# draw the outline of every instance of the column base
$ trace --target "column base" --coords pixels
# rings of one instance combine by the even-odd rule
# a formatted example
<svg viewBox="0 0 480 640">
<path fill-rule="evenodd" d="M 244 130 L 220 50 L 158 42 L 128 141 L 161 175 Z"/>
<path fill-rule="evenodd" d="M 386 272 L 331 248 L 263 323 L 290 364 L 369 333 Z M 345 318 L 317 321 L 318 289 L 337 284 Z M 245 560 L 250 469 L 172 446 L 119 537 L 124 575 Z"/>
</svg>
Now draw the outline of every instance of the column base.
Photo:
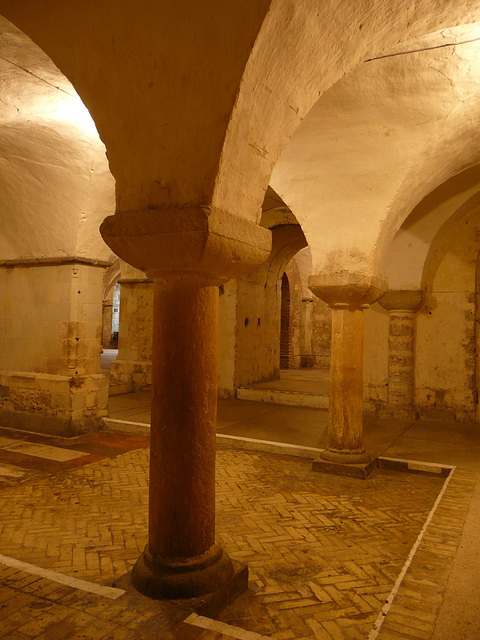
<svg viewBox="0 0 480 640">
<path fill-rule="evenodd" d="M 161 558 L 153 559 L 147 547 L 136 563 L 132 571 L 132 583 L 141 593 L 153 599 L 184 600 L 201 597 L 204 601 L 206 597 L 213 602 L 221 602 L 225 604 L 236 596 L 245 591 L 248 585 L 248 568 L 240 563 L 232 561 L 219 545 L 214 544 L 208 551 L 201 555 L 185 560 L 172 561 Z"/>
<path fill-rule="evenodd" d="M 363 479 L 367 478 L 370 474 L 377 466 L 377 460 L 370 454 L 366 452 L 338 453 L 334 451 L 326 450 L 320 454 L 320 459 L 313 462 L 312 470 L 314 471 Z"/>
<path fill-rule="evenodd" d="M 361 464 L 370 462 L 372 459 L 372 455 L 363 449 L 361 450 L 343 450 L 325 449 L 320 455 L 320 459 L 331 462 L 346 464 Z"/>
</svg>

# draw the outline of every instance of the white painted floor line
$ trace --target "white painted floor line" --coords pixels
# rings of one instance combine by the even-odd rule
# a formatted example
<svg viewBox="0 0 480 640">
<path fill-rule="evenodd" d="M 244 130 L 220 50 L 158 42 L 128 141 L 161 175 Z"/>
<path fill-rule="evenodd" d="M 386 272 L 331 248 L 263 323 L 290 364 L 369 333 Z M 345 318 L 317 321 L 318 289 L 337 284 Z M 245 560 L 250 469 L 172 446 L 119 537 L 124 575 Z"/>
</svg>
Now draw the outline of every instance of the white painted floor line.
<svg viewBox="0 0 480 640">
<path fill-rule="evenodd" d="M 108 417 L 104 419 L 107 420 L 105 421 L 111 422 L 129 425 L 139 426 L 144 427 L 150 427 L 150 423 L 144 422 L 137 422 Z"/>
<path fill-rule="evenodd" d="M 183 621 L 185 623 L 218 633 L 233 638 L 240 640 L 272 640 L 270 636 L 266 636 L 231 625 L 206 617 L 193 613 Z"/>
<path fill-rule="evenodd" d="M 376 640 L 386 616 L 389 611 L 409 567 L 432 519 L 438 506 L 440 503 L 456 468 L 448 465 L 451 469 L 435 502 L 418 536 L 398 577 L 388 597 L 386 602 L 383 606 L 368 636 L 367 640 Z"/>
<path fill-rule="evenodd" d="M 280 448 L 298 449 L 301 450 L 317 452 L 322 452 L 324 449 L 317 448 L 300 445 L 279 442 L 273 441 L 268 441 L 233 435 L 227 434 L 223 434 L 220 432 L 216 434 L 217 438 L 221 438 L 254 443 L 274 446 Z"/>
<path fill-rule="evenodd" d="M 27 573 L 40 576 L 49 580 L 84 591 L 103 596 L 113 600 L 115 600 L 126 592 L 121 589 L 101 585 L 73 577 L 68 575 L 27 563 L 17 559 L 0 554 L 0 563 Z"/>
<path fill-rule="evenodd" d="M 425 467 L 440 467 L 448 469 L 456 469 L 455 465 L 446 464 L 421 461 L 418 461 L 413 459 L 409 459 L 395 458 L 383 456 L 379 456 L 380 459 L 390 461 L 397 462 L 401 462 L 409 464 L 416 464 L 421 465 Z"/>
</svg>

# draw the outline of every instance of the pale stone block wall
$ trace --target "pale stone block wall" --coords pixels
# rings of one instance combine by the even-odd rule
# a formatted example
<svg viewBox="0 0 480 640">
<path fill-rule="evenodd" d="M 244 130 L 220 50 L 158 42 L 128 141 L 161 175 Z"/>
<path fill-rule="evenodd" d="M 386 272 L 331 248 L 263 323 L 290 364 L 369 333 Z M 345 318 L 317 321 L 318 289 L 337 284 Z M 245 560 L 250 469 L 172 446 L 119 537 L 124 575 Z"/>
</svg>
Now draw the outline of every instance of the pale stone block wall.
<svg viewBox="0 0 480 640">
<path fill-rule="evenodd" d="M 426 298 L 427 311 L 418 315 L 417 321 L 416 362 L 416 407 L 421 416 L 437 418 L 454 418 L 458 420 L 474 420 L 475 416 L 475 293 L 466 291 L 432 291 Z"/>
<path fill-rule="evenodd" d="M 438 235 L 431 247 L 425 270 L 425 306 L 417 316 L 416 363 L 416 409 L 422 416 L 438 418 L 452 418 L 469 421 L 475 419 L 478 373 L 476 369 L 476 338 L 478 309 L 476 309 L 477 266 L 480 244 L 480 226 L 477 207 L 454 224 L 446 225 Z"/>
<path fill-rule="evenodd" d="M 219 297 L 219 326 L 218 349 L 218 373 L 217 377 L 219 397 L 233 397 L 235 388 L 235 360 L 237 329 L 237 280 L 230 280 L 220 288 Z"/>
<path fill-rule="evenodd" d="M 130 282 L 120 281 L 121 286 L 120 301 L 120 318 L 118 356 L 111 366 L 110 371 L 110 380 L 115 383 L 130 386 L 132 390 L 139 390 L 148 388 L 151 383 L 151 367 L 153 323 L 153 283 L 149 281 L 140 281 Z"/>
<path fill-rule="evenodd" d="M 364 311 L 364 370 L 363 374 L 364 392 L 364 409 L 371 411 L 376 411 L 384 407 L 387 403 L 388 379 L 388 350 L 389 328 L 389 313 L 378 304 L 374 304 Z"/>
<path fill-rule="evenodd" d="M 306 366 L 315 367 L 330 367 L 330 357 L 332 325 L 331 310 L 325 302 L 314 296 L 311 303 L 311 335 L 310 337 L 311 351 L 305 359 Z"/>
<path fill-rule="evenodd" d="M 89 264 L 70 264 L 13 265 L 0 267 L 0 290 L 1 294 L 0 315 L 0 414 L 3 425 L 67 435 L 99 427 L 101 419 L 107 413 L 108 383 L 100 368 L 103 269 Z"/>
<path fill-rule="evenodd" d="M 289 368 L 298 368 L 303 365 L 301 360 L 303 337 L 302 314 L 302 303 L 303 287 L 296 261 L 294 257 L 287 265 L 285 269 L 289 282 L 290 292 L 289 326 L 290 328 L 288 361 L 289 359 Z"/>
<path fill-rule="evenodd" d="M 277 282 L 267 282 L 265 287 L 265 272 L 262 268 L 237 280 L 237 323 L 235 366 L 235 387 L 248 385 L 253 382 L 271 379 L 278 375 L 280 359 L 280 306 L 279 287 Z"/>
</svg>

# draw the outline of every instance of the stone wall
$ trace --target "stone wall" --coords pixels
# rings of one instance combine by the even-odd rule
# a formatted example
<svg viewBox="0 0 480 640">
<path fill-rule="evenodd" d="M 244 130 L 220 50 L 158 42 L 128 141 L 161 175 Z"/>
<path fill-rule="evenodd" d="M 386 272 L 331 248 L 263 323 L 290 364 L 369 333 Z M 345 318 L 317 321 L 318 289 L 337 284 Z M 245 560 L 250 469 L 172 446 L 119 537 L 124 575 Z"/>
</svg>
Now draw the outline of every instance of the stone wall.
<svg viewBox="0 0 480 640">
<path fill-rule="evenodd" d="M 364 311 L 364 374 L 363 378 L 364 386 L 364 406 L 367 411 L 380 411 L 386 406 L 388 385 L 388 350 L 389 328 L 389 313 L 377 303 Z"/>
<path fill-rule="evenodd" d="M 120 281 L 121 288 L 120 301 L 120 318 L 118 356 L 111 366 L 110 371 L 110 379 L 112 383 L 123 385 L 132 390 L 140 390 L 149 388 L 151 381 L 152 337 L 153 329 L 153 283 L 149 281 Z"/>
<path fill-rule="evenodd" d="M 108 383 L 100 368 L 103 269 L 96 265 L 64 261 L 29 264 L 8 264 L 0 267 L 0 415 L 2 425 L 64 435 L 71 435 L 99 427 L 102 417 L 107 414 Z"/>
<path fill-rule="evenodd" d="M 315 296 L 311 302 L 307 301 L 310 308 L 310 326 L 305 324 L 305 330 L 310 330 L 310 352 L 303 355 L 303 366 L 323 368 L 330 366 L 331 330 L 331 311 L 327 304 Z"/>
<path fill-rule="evenodd" d="M 294 258 L 286 265 L 285 272 L 289 285 L 289 294 L 288 323 L 289 331 L 287 343 L 288 347 L 288 356 L 285 360 L 286 368 L 299 368 L 302 363 L 302 346 L 304 343 L 303 333 L 304 329 L 302 322 L 303 318 L 302 299 L 302 291 L 303 289 L 299 271 L 295 258 Z M 281 358 L 280 367 L 284 368 Z"/>
</svg>

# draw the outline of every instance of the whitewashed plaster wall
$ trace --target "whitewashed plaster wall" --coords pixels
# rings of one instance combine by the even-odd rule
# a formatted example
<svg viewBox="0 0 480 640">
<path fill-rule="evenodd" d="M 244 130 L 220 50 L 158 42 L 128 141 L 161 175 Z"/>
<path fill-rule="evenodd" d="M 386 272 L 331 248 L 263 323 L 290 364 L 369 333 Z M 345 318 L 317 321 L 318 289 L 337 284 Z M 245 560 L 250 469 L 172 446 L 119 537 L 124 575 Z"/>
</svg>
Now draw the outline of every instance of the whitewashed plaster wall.
<svg viewBox="0 0 480 640">
<path fill-rule="evenodd" d="M 425 309 L 418 315 L 416 349 L 416 408 L 422 415 L 447 416 L 462 420 L 474 420 L 476 404 L 476 286 L 476 267 L 480 246 L 480 209 L 476 207 L 460 219 L 455 218 L 444 226 L 432 244 L 425 269 L 424 280 L 426 290 Z"/>
<path fill-rule="evenodd" d="M 114 180 L 110 173 L 103 143 L 99 139 L 94 123 L 72 86 L 40 49 L 7 21 L 0 17 L 0 73 L 2 77 L 0 115 L 0 259 L 75 256 L 104 260 L 110 259 L 111 251 L 100 237 L 99 226 L 103 218 L 114 211 Z"/>
<path fill-rule="evenodd" d="M 479 156 L 479 97 L 478 76 L 480 61 L 480 42 L 471 42 L 452 47 L 422 51 L 420 45 L 404 55 L 392 55 L 361 64 L 322 95 L 294 133 L 273 170 L 271 185 L 290 207 L 303 229 L 312 252 L 314 273 L 346 270 L 363 273 L 381 272 L 381 265 L 393 237 L 407 215 L 424 196 L 453 175 L 475 163 Z M 436 44 L 460 41 L 452 34 L 441 33 Z M 429 40 L 423 45 L 434 46 Z"/>
<path fill-rule="evenodd" d="M 437 0 L 418 0 L 415 4 L 402 0 L 363 0 L 353 3 L 319 3 L 315 0 L 298 3 L 282 0 L 251 3 L 207 0 L 201 3 L 140 0 L 134 6 L 128 0 L 106 0 L 100 4 L 82 4 L 79 12 L 74 4 L 48 0 L 27 5 L 0 0 L 0 11 L 45 50 L 73 83 L 92 114 L 108 150 L 112 171 L 117 181 L 117 202 L 119 211 L 137 211 L 144 208 L 197 203 L 208 204 L 254 220 L 260 218 L 260 207 L 272 168 L 289 138 L 323 91 L 364 60 L 389 51 L 400 42 L 448 27 L 480 20 L 480 3 L 454 4 Z"/>
<path fill-rule="evenodd" d="M 426 259 L 433 240 L 443 225 L 447 222 L 454 212 L 458 211 L 463 207 L 472 207 L 472 203 L 479 199 L 480 185 L 480 166 L 476 165 L 458 174 L 448 180 L 423 199 L 414 209 L 405 221 L 390 244 L 385 259 L 384 271 L 390 289 L 421 289 L 423 285 L 424 268 Z"/>
</svg>

